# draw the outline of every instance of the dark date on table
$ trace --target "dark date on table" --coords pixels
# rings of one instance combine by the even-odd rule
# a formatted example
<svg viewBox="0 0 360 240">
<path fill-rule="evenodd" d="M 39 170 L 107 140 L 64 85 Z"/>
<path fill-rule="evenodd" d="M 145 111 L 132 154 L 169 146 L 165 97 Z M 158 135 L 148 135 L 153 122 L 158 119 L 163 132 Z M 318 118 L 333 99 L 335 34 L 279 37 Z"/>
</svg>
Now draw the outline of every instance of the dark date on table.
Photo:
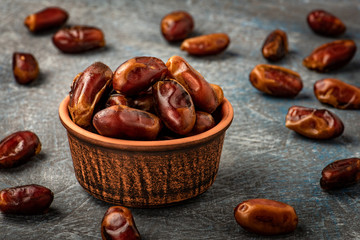
<svg viewBox="0 0 360 240">
<path fill-rule="evenodd" d="M 328 104 L 336 108 L 341 109 L 360 109 L 360 89 L 356 86 L 349 84 L 337 79 L 331 78 L 328 78 L 317 81 L 314 85 L 314 93 L 317 99 L 322 103 Z"/>
<path fill-rule="evenodd" d="M 135 224 L 133 216 L 131 212 L 128 208 L 121 206 L 111 206 L 106 212 L 102 220 L 101 227 L 101 234 L 103 240 L 140 240 L 141 238 L 137 228 Z"/>
<path fill-rule="evenodd" d="M 323 44 L 317 48 L 307 57 L 303 61 L 303 65 L 309 69 L 314 70 L 318 72 L 326 72 L 340 68 L 349 63 L 354 56 L 357 48 L 355 42 L 352 40 L 337 40 L 332 42 Z"/>
<path fill-rule="evenodd" d="M 296 229 L 298 222 L 298 218 L 294 208 L 287 204 L 281 202 L 268 199 L 250 199 L 239 204 L 234 210 L 234 215 L 236 220 L 239 225 L 248 231 L 263 235 L 275 235 L 288 233 L 292 232 Z"/>
<path fill-rule="evenodd" d="M 286 68 L 274 65 L 264 64 L 259 64 L 254 67 L 249 76 L 250 83 L 258 90 L 265 93 L 276 97 L 291 98 L 296 97 L 303 87 L 302 79 L 298 73 Z"/>
<path fill-rule="evenodd" d="M 288 41 L 286 32 L 283 31 L 279 29 L 275 30 L 269 34 L 264 42 L 262 49 L 262 54 L 264 58 L 270 61 L 278 61 L 285 57 L 285 56 L 288 52 Z"/>
<path fill-rule="evenodd" d="M 37 135 L 30 131 L 19 131 L 12 134 L 1 140 L 0 145 L 0 168 L 9 168 L 14 167 L 26 162 L 36 155 L 40 153 L 41 149 L 41 143 Z"/>
<path fill-rule="evenodd" d="M 343 133 L 344 129 L 344 124 L 338 116 L 331 112 L 325 109 L 318 109 L 310 108 L 299 106 L 290 107 L 286 116 L 286 121 L 285 123 L 286 127 L 306 137 L 314 139 L 327 139 L 334 138 L 339 136 Z"/>
<path fill-rule="evenodd" d="M 330 13 L 326 11 L 322 10 L 318 9 L 320 10 L 314 10 L 309 13 L 307 17 L 307 22 L 310 28 L 316 33 L 320 35 L 332 37 L 338 36 L 342 34 L 346 31 L 346 27 L 344 23 L 337 17 Z"/>
<path fill-rule="evenodd" d="M 41 214 L 47 212 L 53 200 L 54 196 L 53 192 L 49 189 L 43 186 L 32 184 L 30 185 L 26 185 L 20 186 L 4 189 L 0 191 L 0 211 L 4 213 L 19 214 L 29 215 L 32 214 Z"/>
<path fill-rule="evenodd" d="M 349 158 L 335 161 L 326 166 L 322 171 L 322 176 L 320 180 L 320 187 L 326 190 L 338 189 L 346 187 L 355 184 L 360 181 L 360 158 Z"/>
</svg>

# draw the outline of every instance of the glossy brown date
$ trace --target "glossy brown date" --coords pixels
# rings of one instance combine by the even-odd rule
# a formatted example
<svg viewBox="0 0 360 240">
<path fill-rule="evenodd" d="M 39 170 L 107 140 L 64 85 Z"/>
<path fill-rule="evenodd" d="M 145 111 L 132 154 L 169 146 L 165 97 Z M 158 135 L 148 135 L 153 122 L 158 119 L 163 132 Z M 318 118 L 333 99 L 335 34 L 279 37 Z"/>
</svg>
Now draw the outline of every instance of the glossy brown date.
<svg viewBox="0 0 360 240">
<path fill-rule="evenodd" d="M 183 40 L 189 36 L 192 32 L 194 27 L 194 22 L 192 17 L 188 12 L 182 11 L 175 11 L 170 13 L 163 17 L 161 21 L 161 30 L 162 34 L 167 41 L 171 42 Z"/>
<path fill-rule="evenodd" d="M 141 238 L 135 223 L 133 216 L 131 212 L 128 208 L 121 206 L 111 206 L 106 212 L 102 220 L 101 227 L 101 234 L 103 240 L 140 240 Z"/>
<path fill-rule="evenodd" d="M 153 93 L 156 111 L 158 115 L 164 124 L 172 131 L 180 135 L 184 135 L 189 133 L 194 126 L 196 119 L 195 108 L 192 100 L 190 95 L 181 84 L 174 80 L 170 79 L 160 81 L 156 82 L 153 86 Z"/>
<path fill-rule="evenodd" d="M 54 196 L 53 192 L 49 189 L 45 187 L 38 185 L 33 184 L 29 185 L 20 186 L 4 189 L 0 191 L 0 211 L 4 213 L 17 214 L 38 214 L 45 213 L 49 208 L 53 200 Z"/>
<path fill-rule="evenodd" d="M 290 107 L 286 116 L 286 121 L 285 123 L 286 127 L 306 137 L 314 139 L 328 139 L 337 137 L 341 135 L 344 130 L 344 126 L 341 120 L 338 116 L 331 112 L 325 109 L 320 109 L 308 108 L 300 106 L 293 106 Z"/>
<path fill-rule="evenodd" d="M 355 42 L 352 40 L 337 40 L 332 42 L 324 44 L 315 49 L 310 55 L 303 60 L 303 65 L 309 69 L 314 70 L 320 72 L 325 72 L 340 68 L 347 64 L 354 57 L 357 48 Z"/>
<path fill-rule="evenodd" d="M 316 33 L 320 35 L 333 37 L 338 36 L 342 34 L 346 31 L 346 27 L 344 23 L 337 17 L 330 13 L 323 10 L 313 10 L 308 14 L 307 18 L 307 22 L 310 28 Z"/>
<path fill-rule="evenodd" d="M 291 98 L 297 96 L 300 91 L 302 90 L 303 86 L 301 78 L 298 73 L 283 67 L 273 65 L 263 64 L 259 64 L 252 70 L 249 76 L 249 80 L 254 87 L 260 91 L 276 97 Z"/>
<path fill-rule="evenodd" d="M 196 107 L 203 111 L 210 113 L 214 112 L 221 103 L 218 98 L 217 94 L 210 84 L 206 81 L 204 77 L 191 66 L 186 60 L 179 56 L 173 56 L 167 61 L 166 65 L 169 71 L 169 74 L 179 82 L 189 93 Z"/>
<path fill-rule="evenodd" d="M 337 189 L 349 186 L 355 184 L 360 181 L 360 158 L 350 158 L 348 159 L 344 159 L 333 162 L 325 167 L 322 171 L 322 176 L 320 180 L 320 185 L 323 189 L 328 190 Z"/>
<path fill-rule="evenodd" d="M 214 92 L 218 103 L 219 103 L 219 105 L 223 102 L 224 98 L 224 94 L 222 89 L 219 85 L 210 83 L 210 85 Z"/>
<path fill-rule="evenodd" d="M 187 136 L 191 136 L 199 134 L 204 132 L 212 128 L 216 125 L 216 123 L 212 115 L 206 112 L 198 111 L 196 111 L 196 119 L 195 124 L 191 132 L 187 134 Z"/>
<path fill-rule="evenodd" d="M 211 34 L 205 35 L 189 38 L 183 41 L 180 47 L 180 49 L 189 53 L 189 54 L 198 56 L 213 55 L 218 54 L 222 52 L 227 48 L 230 43 L 230 39 L 228 35 L 224 33 L 215 33 Z"/>
<path fill-rule="evenodd" d="M 32 157 L 40 153 L 41 149 L 41 143 L 37 135 L 30 131 L 20 131 L 11 134 L 3 139 L 0 143 L 0 168 L 10 168 L 21 164 L 27 161 Z"/>
<path fill-rule="evenodd" d="M 158 134 L 161 129 L 161 122 L 159 118 L 153 114 L 133 108 L 128 107 L 123 105 L 115 105 L 104 109 L 96 113 L 93 118 L 93 125 L 100 135 L 110 137 L 123 139 L 142 140 L 155 140 Z"/>
<path fill-rule="evenodd" d="M 341 109 L 360 109 L 360 88 L 353 85 L 348 84 L 340 80 L 332 78 L 328 78 L 317 81 L 314 85 L 314 93 L 317 99 L 322 103 L 328 104 L 336 108 Z"/>
<path fill-rule="evenodd" d="M 69 15 L 68 14 L 64 9 L 57 7 L 49 7 L 30 15 L 26 17 L 24 21 L 24 25 L 32 32 L 39 32 L 50 29 L 55 28 L 61 27 L 67 20 Z"/>
<path fill-rule="evenodd" d="M 298 222 L 298 218 L 294 208 L 287 204 L 277 201 L 266 199 L 251 199 L 238 204 L 234 210 L 234 215 L 236 220 L 238 224 L 246 230 L 255 233 L 263 235 L 273 235 L 284 234 L 292 232 L 296 229 Z"/>
<path fill-rule="evenodd" d="M 129 102 L 127 98 L 124 95 L 120 94 L 114 94 L 110 95 L 106 102 L 105 107 L 109 107 L 115 105 L 122 105 L 129 106 Z"/>
<path fill-rule="evenodd" d="M 262 54 L 265 59 L 272 61 L 277 61 L 283 58 L 288 52 L 288 43 L 287 34 L 283 31 L 279 29 L 275 30 L 269 34 L 264 42 L 262 49 Z"/>
<path fill-rule="evenodd" d="M 15 52 L 13 55 L 12 65 L 13 69 L 13 74 L 16 81 L 20 84 L 29 84 L 33 82 L 38 78 L 39 74 L 39 68 L 38 63 L 36 59 L 33 55 L 29 53 L 25 53 Z"/>
<path fill-rule="evenodd" d="M 163 61 L 157 58 L 153 57 L 136 57 L 126 61 L 122 64 L 115 70 L 113 78 L 113 89 L 127 96 L 130 95 L 136 95 L 140 92 L 146 90 L 154 83 L 159 80 L 162 80 L 166 75 L 168 70 L 166 66 Z"/>
<path fill-rule="evenodd" d="M 87 68 L 81 73 L 76 76 L 71 87 L 70 95 L 70 99 L 68 107 L 69 112 L 73 121 L 79 126 L 84 128 L 88 128 L 91 124 L 92 119 L 96 106 L 99 102 L 103 95 L 110 91 L 112 83 L 112 71 L 109 67 L 104 64 L 100 62 L 95 62 Z"/>
<path fill-rule="evenodd" d="M 89 26 L 73 26 L 71 27 L 66 27 L 61 29 L 54 34 L 52 38 L 53 44 L 61 51 L 65 53 L 80 53 L 95 49 L 100 48 L 105 46 L 105 39 L 104 34 L 101 29 L 95 27 Z"/>
</svg>

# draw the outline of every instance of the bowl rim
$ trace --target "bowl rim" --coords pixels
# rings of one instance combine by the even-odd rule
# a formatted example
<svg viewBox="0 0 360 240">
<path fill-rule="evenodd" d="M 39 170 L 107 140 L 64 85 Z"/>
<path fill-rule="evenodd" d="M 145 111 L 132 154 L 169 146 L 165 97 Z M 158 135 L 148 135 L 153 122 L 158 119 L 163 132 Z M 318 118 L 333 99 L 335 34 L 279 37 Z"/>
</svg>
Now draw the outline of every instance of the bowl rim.
<svg viewBox="0 0 360 240">
<path fill-rule="evenodd" d="M 131 140 L 117 139 L 103 136 L 86 130 L 75 124 L 71 119 L 67 108 L 70 98 L 68 94 L 60 104 L 58 113 L 61 122 L 68 132 L 84 141 L 107 148 L 119 149 L 133 151 L 161 151 L 172 150 L 203 143 L 211 140 L 226 131 L 232 122 L 234 115 L 233 109 L 230 102 L 225 97 L 221 105 L 221 112 L 222 118 L 217 125 L 205 132 L 192 136 L 177 139 L 167 140 L 142 141 L 136 140 Z"/>
</svg>

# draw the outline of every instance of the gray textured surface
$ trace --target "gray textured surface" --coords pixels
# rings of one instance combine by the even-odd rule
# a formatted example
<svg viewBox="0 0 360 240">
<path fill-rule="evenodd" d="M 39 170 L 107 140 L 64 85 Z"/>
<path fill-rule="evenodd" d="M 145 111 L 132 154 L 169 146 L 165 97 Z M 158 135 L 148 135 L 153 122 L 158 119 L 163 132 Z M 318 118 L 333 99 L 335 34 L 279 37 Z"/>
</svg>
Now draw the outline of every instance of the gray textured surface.
<svg viewBox="0 0 360 240">
<path fill-rule="evenodd" d="M 360 157 L 359 112 L 334 109 L 320 104 L 313 95 L 312 88 L 314 82 L 325 77 L 335 77 L 359 86 L 360 54 L 356 55 L 352 62 L 342 69 L 328 74 L 320 74 L 309 71 L 302 66 L 301 61 L 314 47 L 332 40 L 312 34 L 305 21 L 306 15 L 312 9 L 323 8 L 340 17 L 348 25 L 347 33 L 342 37 L 354 39 L 360 46 L 360 1 L 229 1 L 189 1 L 164 0 L 160 1 L 42 0 L 0 0 L 0 134 L 1 138 L 19 130 L 32 130 L 39 136 L 43 144 L 42 152 L 30 162 L 14 169 L 0 171 L 0 188 L 33 183 L 44 185 L 53 190 L 56 196 L 48 214 L 37 216 L 6 216 L 0 213 L 0 239 L 100 239 L 100 223 L 104 213 L 110 205 L 93 198 L 82 189 L 75 179 L 65 130 L 60 123 L 57 112 L 59 103 L 67 94 L 74 76 L 95 61 L 102 61 L 113 69 L 129 58 L 142 55 L 155 56 L 165 61 L 173 55 L 184 56 L 208 81 L 222 86 L 225 94 L 234 107 L 235 115 L 233 123 L 226 135 L 218 176 L 213 186 L 201 196 L 177 206 L 158 209 L 132 209 L 138 228 L 144 239 L 256 239 L 261 237 L 244 231 L 236 223 L 233 216 L 233 208 L 241 201 L 252 198 L 267 198 L 282 201 L 294 206 L 299 216 L 299 225 L 295 232 L 278 238 L 285 239 L 360 239 L 360 185 L 331 193 L 323 192 L 319 186 L 320 173 L 325 166 L 334 160 L 351 157 Z M 78 55 L 66 55 L 59 52 L 50 41 L 52 33 L 33 36 L 23 25 L 24 17 L 46 6 L 57 5 L 67 9 L 70 15 L 69 23 L 94 25 L 103 29 L 108 44 L 105 49 Z M 248 82 L 248 74 L 257 63 L 267 63 L 260 54 L 260 48 L 266 35 L 276 27 L 287 31 L 291 50 L 289 55 L 278 64 L 299 72 L 304 82 L 304 88 L 298 97 L 290 100 L 273 98 L 257 92 Z M 180 9 L 187 10 L 194 16 L 197 35 L 221 31 L 229 34 L 232 40 L 230 47 L 221 55 L 204 58 L 194 58 L 179 50 L 178 45 L 168 45 L 159 33 L 159 22 L 166 13 Z M 293 104 L 330 109 L 341 117 L 345 125 L 344 135 L 331 141 L 313 141 L 299 136 L 284 127 L 284 118 L 288 108 Z M 12 77 L 11 60 L 13 51 L 32 52 L 40 63 L 41 79 L 30 86 L 19 86 Z"/>
</svg>

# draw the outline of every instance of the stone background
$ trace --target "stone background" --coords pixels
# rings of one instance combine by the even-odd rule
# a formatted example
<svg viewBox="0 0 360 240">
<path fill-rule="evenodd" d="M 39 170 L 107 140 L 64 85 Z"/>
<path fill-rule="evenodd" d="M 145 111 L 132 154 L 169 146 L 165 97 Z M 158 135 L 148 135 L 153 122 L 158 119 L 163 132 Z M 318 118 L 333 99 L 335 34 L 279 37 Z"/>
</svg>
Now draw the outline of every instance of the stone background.
<svg viewBox="0 0 360 240">
<path fill-rule="evenodd" d="M 126 60 L 136 56 L 155 56 L 165 61 L 173 55 L 181 55 L 210 82 L 220 85 L 235 109 L 234 120 L 226 135 L 218 176 L 212 187 L 201 196 L 176 206 L 157 209 L 131 209 L 140 232 L 144 240 L 161 239 L 252 239 L 265 238 L 245 231 L 234 221 L 233 210 L 238 203 L 251 198 L 268 198 L 288 203 L 296 209 L 299 219 L 299 225 L 293 233 L 277 237 L 275 239 L 360 239 L 360 185 L 333 192 L 323 192 L 319 186 L 321 170 L 333 160 L 360 156 L 359 112 L 335 109 L 321 104 L 316 99 L 312 90 L 314 82 L 322 78 L 333 77 L 355 85 L 359 85 L 360 54 L 356 54 L 355 58 L 344 68 L 327 74 L 321 74 L 307 70 L 302 64 L 302 60 L 316 47 L 334 39 L 317 36 L 307 27 L 306 16 L 311 10 L 319 8 L 327 10 L 341 18 L 347 26 L 347 32 L 340 38 L 351 38 L 360 46 L 360 1 L 353 0 L 343 1 L 304 0 L 298 1 L 272 1 L 190 0 L 184 1 L 168 0 L 154 1 L 76 0 L 0 0 L 0 133 L 1 139 L 14 132 L 27 129 L 35 132 L 41 139 L 43 146 L 42 152 L 31 161 L 14 169 L 0 170 L 0 188 L 34 183 L 46 186 L 56 194 L 48 214 L 33 216 L 0 215 L 0 239 L 100 239 L 100 225 L 104 212 L 112 205 L 97 200 L 82 189 L 75 178 L 65 130 L 58 119 L 58 107 L 61 100 L 68 94 L 73 77 L 95 61 L 102 61 L 114 70 Z M 70 55 L 59 52 L 51 42 L 52 32 L 36 35 L 30 34 L 24 26 L 23 21 L 26 16 L 48 6 L 64 7 L 70 14 L 68 23 L 93 25 L 103 29 L 107 43 L 106 48 L 82 54 Z M 264 95 L 252 87 L 247 77 L 255 64 L 266 63 L 259 50 L 268 33 L 277 28 L 287 31 L 291 51 L 287 57 L 277 64 L 299 72 L 305 87 L 295 99 L 280 99 Z M 220 55 L 200 58 L 190 56 L 179 50 L 179 44 L 168 44 L 161 36 L 159 26 L 162 17 L 169 12 L 181 9 L 193 14 L 195 22 L 195 35 L 217 32 L 227 32 L 232 41 L 228 49 Z M 345 124 L 344 134 L 336 140 L 316 141 L 304 138 L 287 129 L 284 125 L 284 119 L 288 108 L 294 104 L 317 108 L 326 108 L 337 114 Z M 12 73 L 12 55 L 14 51 L 31 52 L 37 59 L 41 69 L 41 79 L 28 86 L 21 86 L 15 82 Z"/>
</svg>

